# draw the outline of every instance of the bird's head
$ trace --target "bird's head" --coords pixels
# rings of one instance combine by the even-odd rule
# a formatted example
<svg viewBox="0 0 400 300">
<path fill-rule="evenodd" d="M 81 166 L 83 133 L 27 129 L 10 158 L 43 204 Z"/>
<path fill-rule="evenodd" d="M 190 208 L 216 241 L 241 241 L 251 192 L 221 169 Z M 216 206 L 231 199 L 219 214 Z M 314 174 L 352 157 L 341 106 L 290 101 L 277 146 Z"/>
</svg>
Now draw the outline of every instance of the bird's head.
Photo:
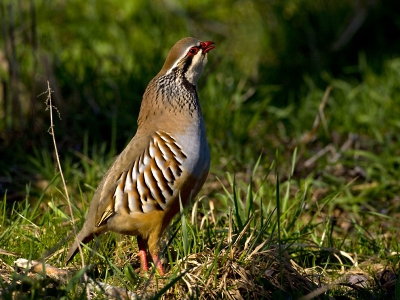
<svg viewBox="0 0 400 300">
<path fill-rule="evenodd" d="M 180 72 L 177 72 L 189 82 L 195 86 L 202 72 L 207 61 L 207 53 L 214 48 L 214 43 L 210 41 L 205 41 L 203 42 L 191 37 L 187 37 L 179 41 L 172 47 L 160 72 L 159 75 L 165 75 L 169 74 L 178 68 Z"/>
</svg>

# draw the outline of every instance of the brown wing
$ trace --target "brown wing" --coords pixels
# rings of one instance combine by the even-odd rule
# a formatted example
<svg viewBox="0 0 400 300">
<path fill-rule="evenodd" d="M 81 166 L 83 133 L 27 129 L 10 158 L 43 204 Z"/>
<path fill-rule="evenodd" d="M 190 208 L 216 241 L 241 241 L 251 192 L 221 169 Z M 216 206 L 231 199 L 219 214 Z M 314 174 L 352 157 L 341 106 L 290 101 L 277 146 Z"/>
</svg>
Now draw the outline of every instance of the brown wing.
<svg viewBox="0 0 400 300">
<path fill-rule="evenodd" d="M 182 165 L 187 157 L 175 140 L 168 132 L 156 131 L 147 142 L 147 147 L 137 154 L 124 152 L 135 146 L 126 148 L 107 173 L 104 179 L 103 189 L 107 192 L 102 193 L 102 198 L 98 207 L 96 221 L 96 226 L 101 226 L 110 217 L 115 213 L 119 212 L 130 213 L 135 212 L 146 213 L 155 210 L 164 210 L 170 204 L 170 200 L 174 197 L 174 185 L 177 180 L 182 174 Z"/>
</svg>

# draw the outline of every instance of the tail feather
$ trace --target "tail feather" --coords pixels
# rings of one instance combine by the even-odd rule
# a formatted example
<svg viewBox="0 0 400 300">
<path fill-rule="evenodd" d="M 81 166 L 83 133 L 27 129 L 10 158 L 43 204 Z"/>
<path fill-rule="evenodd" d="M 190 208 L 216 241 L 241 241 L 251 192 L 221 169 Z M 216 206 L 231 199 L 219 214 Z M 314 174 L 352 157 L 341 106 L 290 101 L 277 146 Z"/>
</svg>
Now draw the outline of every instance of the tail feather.
<svg viewBox="0 0 400 300">
<path fill-rule="evenodd" d="M 92 232 L 84 232 L 85 227 L 79 233 L 77 237 L 77 239 L 75 239 L 73 244 L 69 250 L 66 257 L 65 261 L 65 265 L 67 265 L 74 257 L 78 252 L 79 250 L 79 243 L 83 243 L 86 244 L 91 241 L 94 237 L 95 234 Z"/>
</svg>

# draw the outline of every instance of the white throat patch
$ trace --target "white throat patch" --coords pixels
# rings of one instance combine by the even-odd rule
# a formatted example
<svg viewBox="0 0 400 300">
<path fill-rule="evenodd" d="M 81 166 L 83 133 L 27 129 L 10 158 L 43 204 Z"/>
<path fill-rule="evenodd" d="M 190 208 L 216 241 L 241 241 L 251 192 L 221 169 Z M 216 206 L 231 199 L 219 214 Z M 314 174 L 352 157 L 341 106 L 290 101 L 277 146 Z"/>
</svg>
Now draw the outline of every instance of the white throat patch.
<svg viewBox="0 0 400 300">
<path fill-rule="evenodd" d="M 186 72 L 185 76 L 186 78 L 191 84 L 196 85 L 198 80 L 204 69 L 204 67 L 207 61 L 207 54 L 203 54 L 201 50 L 197 53 L 197 54 L 193 56 L 191 64 Z"/>
</svg>

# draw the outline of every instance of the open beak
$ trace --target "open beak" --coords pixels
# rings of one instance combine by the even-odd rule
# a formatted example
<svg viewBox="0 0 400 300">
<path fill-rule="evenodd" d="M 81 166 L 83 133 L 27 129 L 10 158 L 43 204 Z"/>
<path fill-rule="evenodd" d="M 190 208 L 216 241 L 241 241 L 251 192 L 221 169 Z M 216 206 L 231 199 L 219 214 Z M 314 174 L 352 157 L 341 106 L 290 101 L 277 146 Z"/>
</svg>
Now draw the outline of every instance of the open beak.
<svg viewBox="0 0 400 300">
<path fill-rule="evenodd" d="M 201 42 L 202 53 L 203 52 L 205 54 L 209 52 L 211 50 L 215 48 L 216 47 L 212 45 L 214 44 L 215 46 L 215 43 L 211 41 L 204 41 L 206 42 Z"/>
</svg>

